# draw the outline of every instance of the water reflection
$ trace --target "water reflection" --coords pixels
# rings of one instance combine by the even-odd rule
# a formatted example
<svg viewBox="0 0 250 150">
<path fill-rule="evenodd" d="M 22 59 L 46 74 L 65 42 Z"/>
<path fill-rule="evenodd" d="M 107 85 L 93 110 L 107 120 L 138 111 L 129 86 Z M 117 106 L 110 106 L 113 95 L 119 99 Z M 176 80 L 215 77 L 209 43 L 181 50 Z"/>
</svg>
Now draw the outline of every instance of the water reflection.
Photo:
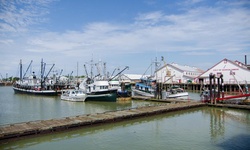
<svg viewBox="0 0 250 150">
<path fill-rule="evenodd" d="M 207 109 L 203 109 L 202 112 L 206 115 L 210 117 L 209 119 L 210 123 L 210 135 L 211 140 L 215 142 L 216 141 L 225 137 L 225 133 L 226 131 L 230 132 L 227 128 L 226 130 L 226 125 L 227 125 L 232 122 L 232 124 L 235 122 L 245 125 L 249 127 L 250 123 L 250 115 L 249 111 L 239 110 L 234 109 L 218 108 L 212 108 L 214 107 Z"/>
<path fill-rule="evenodd" d="M 150 149 L 158 148 L 181 149 L 191 148 L 194 149 L 219 149 L 228 149 L 230 144 L 235 149 L 240 149 L 249 148 L 249 147 L 246 141 L 249 140 L 250 134 L 250 123 L 249 112 L 240 110 L 226 109 L 206 107 L 201 108 L 196 108 L 188 110 L 173 112 L 125 121 L 107 124 L 97 125 L 89 127 L 84 127 L 80 129 L 74 129 L 70 131 L 67 131 L 44 135 L 34 136 L 20 140 L 0 144 L 0 149 L 12 149 L 16 148 L 23 149 L 46 149 L 44 148 L 57 149 L 80 149 L 83 147 L 87 149 L 96 149 L 102 147 L 102 149 L 114 149 L 123 147 L 123 149 Z M 93 103 L 93 105 L 99 105 L 99 103 Z M 239 142 L 236 145 L 235 142 Z"/>
<path fill-rule="evenodd" d="M 224 125 L 225 121 L 224 115 L 225 113 L 220 109 L 216 109 L 212 108 L 210 111 L 210 128 L 211 140 L 216 140 L 216 139 L 224 136 L 225 130 L 225 123 Z"/>
</svg>

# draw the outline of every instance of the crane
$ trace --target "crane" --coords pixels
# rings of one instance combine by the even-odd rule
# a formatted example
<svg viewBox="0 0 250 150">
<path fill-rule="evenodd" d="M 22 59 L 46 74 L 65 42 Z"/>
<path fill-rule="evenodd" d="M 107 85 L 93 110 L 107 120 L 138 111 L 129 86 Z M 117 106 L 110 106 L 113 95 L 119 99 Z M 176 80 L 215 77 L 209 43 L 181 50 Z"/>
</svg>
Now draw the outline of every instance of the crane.
<svg viewBox="0 0 250 150">
<path fill-rule="evenodd" d="M 129 69 L 129 67 L 127 65 L 123 70 L 118 73 L 113 77 L 110 79 L 108 80 L 111 81 L 112 80 L 117 76 L 127 69 Z"/>
</svg>

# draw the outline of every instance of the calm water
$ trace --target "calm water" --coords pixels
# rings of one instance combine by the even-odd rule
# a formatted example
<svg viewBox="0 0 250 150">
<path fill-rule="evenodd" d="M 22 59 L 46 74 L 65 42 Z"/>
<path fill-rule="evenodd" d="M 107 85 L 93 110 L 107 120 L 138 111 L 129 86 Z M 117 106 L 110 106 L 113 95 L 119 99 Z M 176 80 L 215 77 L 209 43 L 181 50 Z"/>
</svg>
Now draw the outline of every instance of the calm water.
<svg viewBox="0 0 250 150">
<path fill-rule="evenodd" d="M 0 87 L 0 125 L 27 121 L 48 119 L 59 118 L 78 115 L 84 114 L 97 113 L 108 111 L 118 110 L 132 108 L 149 105 L 157 105 L 157 102 L 133 101 L 106 102 L 74 102 L 64 101 L 60 100 L 60 96 L 38 96 L 22 94 L 14 94 L 12 87 Z"/>
<path fill-rule="evenodd" d="M 177 112 L 173 112 L 154 116 L 136 119 L 115 123 L 101 125 L 68 131 L 39 136 L 0 144 L 0 149 L 51 149 L 70 150 L 79 149 L 104 149 L 102 150 L 111 149 L 135 149 L 139 150 L 164 149 L 216 149 L 220 150 L 235 149 L 250 149 L 250 111 L 204 107 L 202 108 L 196 108 Z M 57 118 L 82 114 L 101 112 L 112 110 L 116 110 L 147 105 L 157 105 L 157 103 L 152 103 L 140 101 L 133 101 L 112 103 L 98 102 L 72 103 L 73 102 L 62 101 L 57 97 L 39 97 L 24 95 L 14 94 L 11 87 L 0 87 L 0 118 L 1 124 L 53 118 Z"/>
</svg>

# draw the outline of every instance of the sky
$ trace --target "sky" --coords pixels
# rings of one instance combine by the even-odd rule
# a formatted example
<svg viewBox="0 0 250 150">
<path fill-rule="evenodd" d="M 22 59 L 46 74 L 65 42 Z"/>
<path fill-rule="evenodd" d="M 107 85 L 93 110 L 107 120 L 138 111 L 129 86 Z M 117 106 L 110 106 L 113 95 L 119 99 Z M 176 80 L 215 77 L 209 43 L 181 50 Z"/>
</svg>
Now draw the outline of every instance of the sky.
<svg viewBox="0 0 250 150">
<path fill-rule="evenodd" d="M 57 73 L 63 70 L 62 75 L 69 75 L 73 70 L 73 75 L 85 75 L 84 64 L 89 65 L 92 58 L 95 62 L 106 62 L 107 71 L 112 73 L 114 69 L 121 70 L 129 65 L 129 69 L 124 71 L 125 74 L 151 74 L 146 70 L 152 62 L 156 60 L 160 62 L 163 55 L 165 63 L 175 63 L 199 68 L 205 71 L 225 58 L 235 61 L 245 62 L 245 55 L 247 55 L 248 64 L 250 64 L 250 0 L 0 0 L 0 72 L 3 77 L 19 76 L 19 64 L 21 59 L 24 73 L 33 59 L 32 66 L 28 73 L 34 72 L 39 73 L 42 58 L 46 65 L 46 72 L 55 64 L 52 72 Z M 86 67 L 89 73 L 90 67 Z M 165 64 L 162 60 L 161 64 Z"/>
</svg>

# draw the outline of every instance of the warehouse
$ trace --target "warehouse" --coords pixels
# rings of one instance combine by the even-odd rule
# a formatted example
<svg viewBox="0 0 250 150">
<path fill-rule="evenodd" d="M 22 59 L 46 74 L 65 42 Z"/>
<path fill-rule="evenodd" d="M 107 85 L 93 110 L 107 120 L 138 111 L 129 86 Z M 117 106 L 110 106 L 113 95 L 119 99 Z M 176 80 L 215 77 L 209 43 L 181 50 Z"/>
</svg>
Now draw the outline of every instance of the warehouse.
<svg viewBox="0 0 250 150">
<path fill-rule="evenodd" d="M 166 64 L 157 70 L 156 71 L 155 76 L 157 80 L 157 82 L 164 83 L 190 83 L 194 82 L 194 79 L 198 76 L 204 72 L 202 70 L 198 68 L 185 65 L 181 65 L 174 63 L 170 63 L 172 64 Z"/>
<path fill-rule="evenodd" d="M 243 84 L 250 83 L 250 71 L 247 66 L 247 65 L 238 61 L 232 61 L 225 58 L 203 73 L 199 76 L 197 78 L 196 82 L 207 84 L 209 84 L 209 75 L 210 73 L 215 74 L 216 77 L 218 77 L 222 74 L 223 76 L 224 84 Z"/>
</svg>

